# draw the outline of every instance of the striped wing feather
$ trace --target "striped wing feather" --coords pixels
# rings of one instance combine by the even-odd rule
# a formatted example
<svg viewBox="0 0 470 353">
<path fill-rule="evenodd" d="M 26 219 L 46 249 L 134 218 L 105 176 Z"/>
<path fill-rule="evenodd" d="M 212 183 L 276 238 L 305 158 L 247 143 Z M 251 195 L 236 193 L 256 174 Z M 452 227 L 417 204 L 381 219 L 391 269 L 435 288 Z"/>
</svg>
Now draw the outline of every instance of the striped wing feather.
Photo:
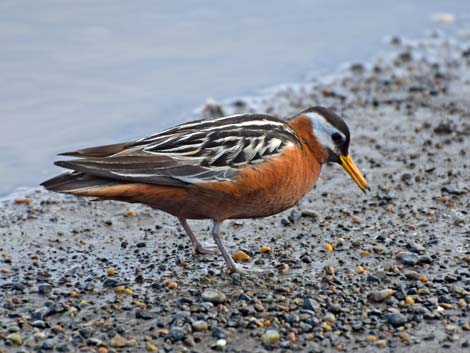
<svg viewBox="0 0 470 353">
<path fill-rule="evenodd" d="M 260 163 L 280 154 L 285 147 L 294 144 L 301 145 L 295 132 L 283 121 L 267 115 L 246 114 L 219 118 L 189 122 L 132 143 L 110 145 L 86 149 L 65 154 L 83 158 L 75 160 L 55 162 L 59 166 L 92 175 L 107 178 L 133 182 L 141 182 L 162 185 L 180 186 L 190 183 L 233 180 L 241 167 Z"/>
</svg>

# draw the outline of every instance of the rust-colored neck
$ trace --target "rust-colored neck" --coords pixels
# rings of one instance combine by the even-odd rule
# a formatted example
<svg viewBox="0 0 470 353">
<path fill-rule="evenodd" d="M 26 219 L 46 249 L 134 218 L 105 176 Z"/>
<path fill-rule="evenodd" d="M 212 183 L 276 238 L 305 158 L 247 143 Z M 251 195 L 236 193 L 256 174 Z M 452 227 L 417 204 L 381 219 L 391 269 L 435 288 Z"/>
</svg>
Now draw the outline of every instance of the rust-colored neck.
<svg viewBox="0 0 470 353">
<path fill-rule="evenodd" d="M 313 133 L 313 127 L 310 119 L 304 115 L 300 115 L 288 121 L 289 126 L 294 129 L 315 159 L 321 164 L 327 163 L 328 158 L 328 153 L 321 145 L 318 141 Z"/>
</svg>

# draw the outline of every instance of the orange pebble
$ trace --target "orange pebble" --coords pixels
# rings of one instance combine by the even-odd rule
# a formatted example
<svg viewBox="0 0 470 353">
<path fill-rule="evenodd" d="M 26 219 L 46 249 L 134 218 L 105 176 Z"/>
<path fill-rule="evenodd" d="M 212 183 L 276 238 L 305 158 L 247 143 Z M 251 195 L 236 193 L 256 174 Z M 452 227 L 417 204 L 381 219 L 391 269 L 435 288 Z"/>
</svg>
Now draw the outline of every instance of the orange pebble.
<svg viewBox="0 0 470 353">
<path fill-rule="evenodd" d="M 112 276 L 116 274 L 116 271 L 114 267 L 111 267 L 107 269 L 106 272 L 108 276 Z"/>
<path fill-rule="evenodd" d="M 249 255 L 242 251 L 238 251 L 232 255 L 233 260 L 238 262 L 241 261 L 248 261 L 252 258 Z"/>
<path fill-rule="evenodd" d="M 428 279 L 427 278 L 426 276 L 422 276 L 421 275 L 420 280 L 422 283 L 426 283 Z"/>
<path fill-rule="evenodd" d="M 56 332 L 60 332 L 62 331 L 62 327 L 60 325 L 56 325 L 52 327 L 52 330 Z"/>
<path fill-rule="evenodd" d="M 271 321 L 267 319 L 267 321 L 266 319 L 263 323 L 264 327 L 270 327 L 271 325 Z"/>
<path fill-rule="evenodd" d="M 334 251 L 333 245 L 329 243 L 326 243 L 323 245 L 325 249 L 328 253 L 330 253 Z"/>
<path fill-rule="evenodd" d="M 103 347 L 99 347 L 97 351 L 99 353 L 108 353 L 108 349 L 107 348 L 102 346 Z"/>
<path fill-rule="evenodd" d="M 16 198 L 15 201 L 15 203 L 20 204 L 28 204 L 32 202 L 32 198 Z"/>
<path fill-rule="evenodd" d="M 260 248 L 260 252 L 262 253 L 266 253 L 271 252 L 271 248 L 267 246 L 263 246 Z"/>
<path fill-rule="evenodd" d="M 167 280 L 167 281 L 164 282 L 165 286 L 166 286 L 171 289 L 176 289 L 178 288 L 178 284 L 176 282 Z"/>
<path fill-rule="evenodd" d="M 137 215 L 135 211 L 131 209 L 127 211 L 127 216 L 131 217 L 135 217 Z"/>
</svg>

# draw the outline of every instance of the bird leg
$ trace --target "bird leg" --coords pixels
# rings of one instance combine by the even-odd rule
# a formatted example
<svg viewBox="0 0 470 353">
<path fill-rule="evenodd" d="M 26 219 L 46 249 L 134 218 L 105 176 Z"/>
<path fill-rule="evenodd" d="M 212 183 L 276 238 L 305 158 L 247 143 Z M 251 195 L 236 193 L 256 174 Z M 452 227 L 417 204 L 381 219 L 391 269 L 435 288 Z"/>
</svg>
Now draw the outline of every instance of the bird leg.
<svg viewBox="0 0 470 353">
<path fill-rule="evenodd" d="M 218 252 L 218 247 L 214 246 L 204 246 L 199 242 L 189 226 L 185 218 L 177 218 L 188 236 L 190 237 L 194 253 L 203 254 L 217 254 Z"/>
<path fill-rule="evenodd" d="M 220 230 L 221 222 L 215 221 L 211 232 L 212 236 L 220 251 L 227 265 L 231 272 L 240 272 L 239 268 L 237 266 L 232 258 L 225 248 L 219 235 Z"/>
<path fill-rule="evenodd" d="M 233 273 L 235 272 L 241 275 L 248 275 L 253 274 L 261 277 L 265 276 L 269 274 L 269 272 L 261 269 L 252 268 L 248 269 L 240 266 L 236 264 L 230 255 L 225 248 L 219 235 L 220 230 L 221 222 L 214 221 L 214 224 L 211 232 L 212 236 L 218 247 L 230 271 Z"/>
</svg>

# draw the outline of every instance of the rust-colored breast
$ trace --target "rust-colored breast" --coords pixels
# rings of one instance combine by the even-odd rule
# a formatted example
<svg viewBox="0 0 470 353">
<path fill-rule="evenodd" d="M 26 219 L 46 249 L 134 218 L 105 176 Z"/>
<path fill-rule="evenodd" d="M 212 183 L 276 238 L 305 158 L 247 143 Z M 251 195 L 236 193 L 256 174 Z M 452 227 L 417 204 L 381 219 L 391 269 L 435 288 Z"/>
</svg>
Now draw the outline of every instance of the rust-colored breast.
<svg viewBox="0 0 470 353">
<path fill-rule="evenodd" d="M 207 213 L 214 219 L 241 218 L 252 218 L 273 215 L 293 206 L 313 187 L 320 173 L 320 164 L 314 160 L 308 152 L 294 146 L 286 148 L 285 152 L 280 156 L 258 165 L 243 168 L 236 180 L 232 182 L 215 182 L 200 184 L 192 190 L 192 194 L 204 204 Z"/>
</svg>

